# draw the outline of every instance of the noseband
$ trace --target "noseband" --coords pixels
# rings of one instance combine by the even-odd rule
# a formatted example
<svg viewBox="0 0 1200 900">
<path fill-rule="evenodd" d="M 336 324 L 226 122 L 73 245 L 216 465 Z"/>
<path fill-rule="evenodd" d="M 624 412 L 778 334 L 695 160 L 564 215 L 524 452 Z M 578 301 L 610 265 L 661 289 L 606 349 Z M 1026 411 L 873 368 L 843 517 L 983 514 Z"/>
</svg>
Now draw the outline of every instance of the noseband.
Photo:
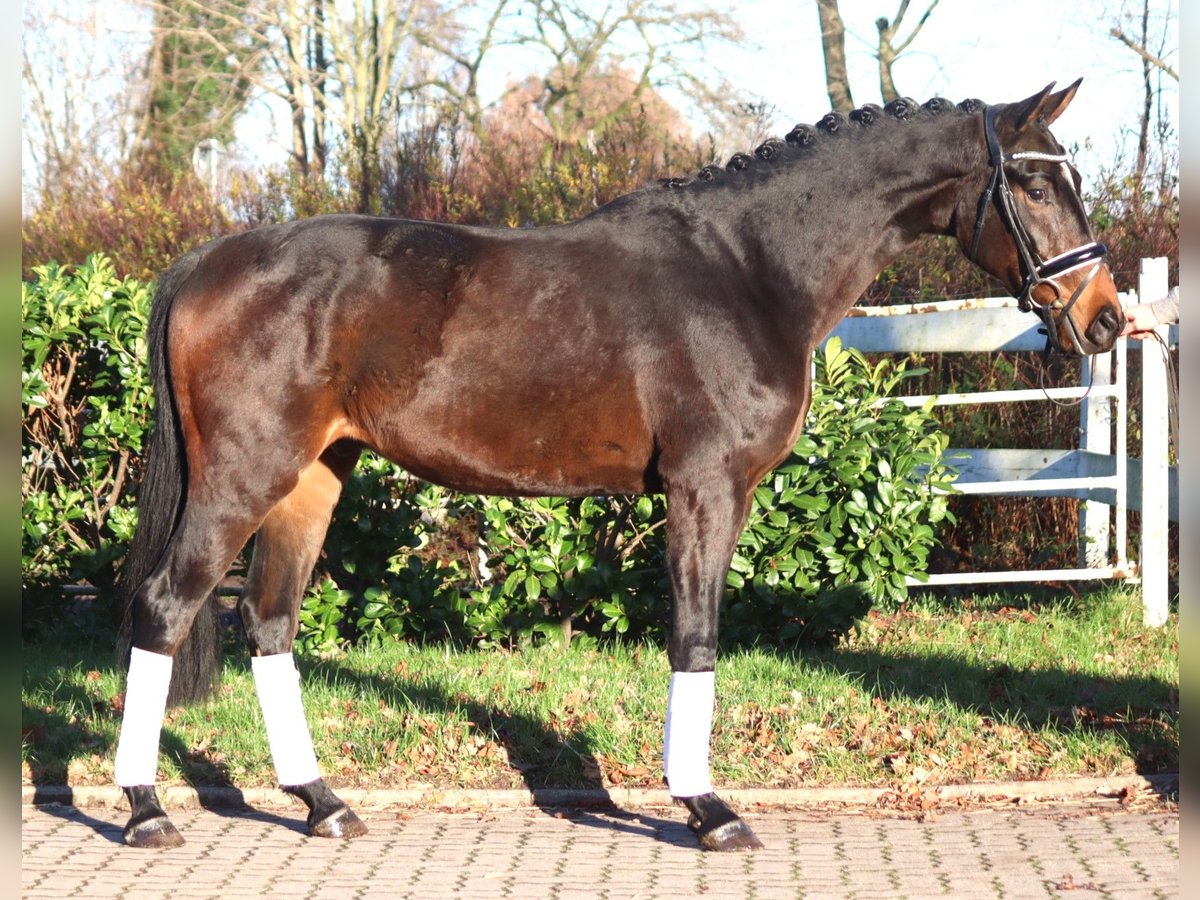
<svg viewBox="0 0 1200 900">
<path fill-rule="evenodd" d="M 1021 311 L 1036 311 L 1046 325 L 1048 348 L 1056 347 L 1050 336 L 1056 328 L 1055 311 L 1060 319 L 1065 315 L 1074 349 L 1081 355 L 1087 355 L 1081 346 L 1079 329 L 1070 314 L 1071 308 L 1100 269 L 1107 256 L 1107 248 L 1102 242 L 1090 242 L 1046 260 L 1041 258 L 1020 218 L 1004 169 L 1005 162 L 1029 159 L 1051 162 L 1067 162 L 1068 156 L 1034 151 L 1021 151 L 1005 155 L 997 137 L 995 123 L 1001 107 L 993 105 L 985 110 L 985 130 L 992 176 L 980 200 L 970 258 L 976 261 L 985 218 L 994 195 L 1002 221 L 1013 238 L 1017 249 L 1024 282 L 1017 298 Z M 1092 267 L 1065 303 L 1063 300 L 1064 291 L 1055 278 L 1091 263 Z M 1031 293 L 1039 284 L 1049 284 L 1055 292 L 1057 299 L 1046 305 L 1034 303 Z"/>
</svg>

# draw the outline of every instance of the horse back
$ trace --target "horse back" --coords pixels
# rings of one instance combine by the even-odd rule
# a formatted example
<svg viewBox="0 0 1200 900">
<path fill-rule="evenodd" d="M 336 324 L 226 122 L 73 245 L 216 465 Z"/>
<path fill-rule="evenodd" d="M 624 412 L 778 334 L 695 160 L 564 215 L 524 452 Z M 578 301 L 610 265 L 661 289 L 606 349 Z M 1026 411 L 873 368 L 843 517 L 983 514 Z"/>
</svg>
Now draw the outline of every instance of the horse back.
<svg viewBox="0 0 1200 900">
<path fill-rule="evenodd" d="M 636 493 L 661 487 L 658 457 L 680 432 L 707 427 L 717 433 L 745 410 L 748 379 L 763 379 L 752 336 L 738 316 L 718 307 L 696 305 L 696 297 L 715 293 L 693 262 L 632 247 L 628 233 L 601 223 L 523 230 L 480 229 L 410 221 L 339 215 L 260 229 L 217 241 L 175 302 L 169 339 L 178 392 L 191 419 L 235 419 L 246 428 L 249 411 L 228 398 L 241 394 L 269 400 L 279 427 L 307 436 L 303 453 L 312 457 L 335 440 L 350 438 L 376 450 L 418 476 L 477 493 L 532 494 Z M 192 424 L 197 436 L 214 429 L 198 421 Z"/>
</svg>

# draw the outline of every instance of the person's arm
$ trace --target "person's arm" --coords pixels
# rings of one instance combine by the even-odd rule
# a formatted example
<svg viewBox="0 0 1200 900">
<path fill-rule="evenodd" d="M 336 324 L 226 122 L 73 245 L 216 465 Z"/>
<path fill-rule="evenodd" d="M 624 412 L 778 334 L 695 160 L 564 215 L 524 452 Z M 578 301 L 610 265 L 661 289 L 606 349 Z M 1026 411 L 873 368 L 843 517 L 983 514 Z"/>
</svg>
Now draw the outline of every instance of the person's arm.
<svg viewBox="0 0 1200 900">
<path fill-rule="evenodd" d="M 1131 305 L 1122 310 L 1127 321 L 1121 335 L 1139 339 L 1144 338 L 1157 327 L 1162 324 L 1178 324 L 1178 303 L 1179 289 L 1176 285 L 1166 296 L 1154 301 Z"/>
<path fill-rule="evenodd" d="M 1163 324 L 1177 324 L 1179 320 L 1179 288 L 1176 284 L 1165 297 L 1151 303 L 1150 306 L 1158 323 Z"/>
</svg>

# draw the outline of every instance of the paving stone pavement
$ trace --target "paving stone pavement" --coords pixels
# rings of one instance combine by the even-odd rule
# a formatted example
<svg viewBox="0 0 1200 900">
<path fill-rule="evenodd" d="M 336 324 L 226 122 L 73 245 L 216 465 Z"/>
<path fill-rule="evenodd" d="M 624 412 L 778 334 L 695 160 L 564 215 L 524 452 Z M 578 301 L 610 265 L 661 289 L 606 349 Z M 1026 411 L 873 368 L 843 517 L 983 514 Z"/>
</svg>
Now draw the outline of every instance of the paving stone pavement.
<svg viewBox="0 0 1200 900">
<path fill-rule="evenodd" d="M 297 898 L 630 898 L 975 898 L 1167 898 L 1179 896 L 1179 818 L 1177 806 L 1135 810 L 1064 805 L 955 810 L 917 818 L 847 810 L 762 809 L 743 813 L 766 847 L 751 854 L 715 854 L 699 851 L 681 808 L 562 810 L 528 808 L 468 812 L 403 808 L 359 809 L 371 833 L 351 842 L 308 837 L 298 808 L 196 808 L 169 811 L 188 843 L 170 851 L 133 850 L 120 842 L 127 811 L 119 806 L 22 805 L 22 896 L 26 898 Z"/>
</svg>

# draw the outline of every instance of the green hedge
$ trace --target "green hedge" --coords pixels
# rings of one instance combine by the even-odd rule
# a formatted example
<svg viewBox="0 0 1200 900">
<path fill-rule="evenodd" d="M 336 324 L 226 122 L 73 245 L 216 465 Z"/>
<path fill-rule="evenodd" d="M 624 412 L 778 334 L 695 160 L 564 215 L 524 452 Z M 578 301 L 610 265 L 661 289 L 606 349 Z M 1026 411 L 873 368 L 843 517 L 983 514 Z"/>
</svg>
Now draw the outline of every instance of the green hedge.
<svg viewBox="0 0 1200 900">
<path fill-rule="evenodd" d="M 663 565 L 665 506 L 662 496 L 512 499 L 458 494 L 413 479 L 387 461 L 367 454 L 347 484 L 301 612 L 301 650 L 326 654 L 345 644 L 407 639 L 506 644 L 529 638 L 592 640 L 608 635 L 660 638 L 668 620 L 668 593 Z M 837 639 L 876 601 L 899 602 L 907 595 L 905 576 L 922 576 L 955 473 L 942 458 L 948 442 L 928 409 L 886 401 L 901 381 L 922 372 L 888 360 L 873 363 L 833 339 L 817 356 L 813 403 L 806 429 L 790 458 L 760 484 L 728 578 L 722 637 L 732 641 L 819 642 Z M 54 617 L 62 583 L 86 580 L 108 596 L 136 520 L 134 494 L 142 439 L 151 414 L 144 335 L 151 292 L 148 284 L 116 277 L 108 260 L 96 255 L 79 267 L 40 266 L 23 286 L 22 456 L 23 566 L 27 621 Z"/>
<path fill-rule="evenodd" d="M 61 610 L 61 585 L 85 581 L 109 596 L 136 521 L 132 491 L 138 472 L 140 452 L 152 406 L 145 337 L 151 293 L 149 285 L 115 276 L 110 260 L 93 255 L 84 265 L 70 268 L 49 265 L 36 268 L 33 281 L 22 283 L 22 580 L 26 625 L 54 619 Z"/>
</svg>

